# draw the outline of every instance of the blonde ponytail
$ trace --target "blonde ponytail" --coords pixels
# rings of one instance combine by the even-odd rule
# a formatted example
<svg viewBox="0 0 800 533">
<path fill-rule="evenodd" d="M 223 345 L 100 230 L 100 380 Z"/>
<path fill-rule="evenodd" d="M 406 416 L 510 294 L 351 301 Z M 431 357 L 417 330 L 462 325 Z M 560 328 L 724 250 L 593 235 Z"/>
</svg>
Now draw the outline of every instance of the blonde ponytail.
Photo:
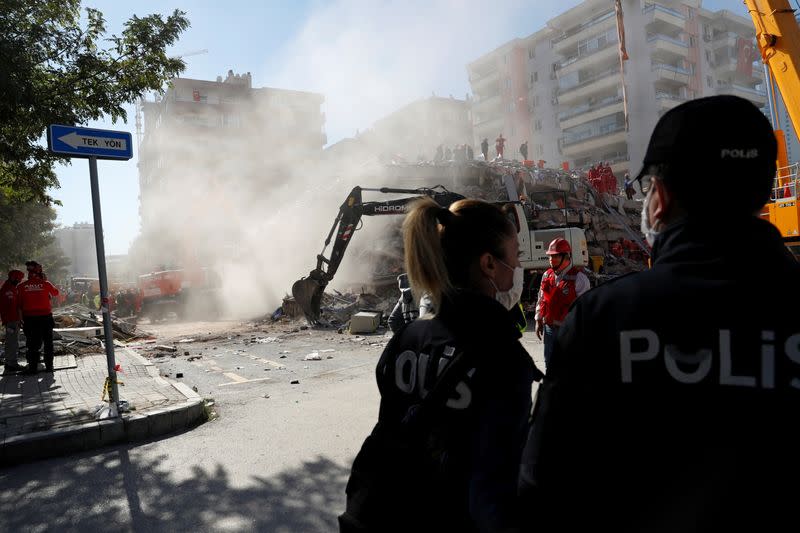
<svg viewBox="0 0 800 533">
<path fill-rule="evenodd" d="M 444 252 L 441 241 L 441 235 L 440 218 L 446 210 L 429 198 L 424 198 L 412 203 L 403 224 L 403 234 L 405 263 L 413 293 L 418 297 L 427 292 L 433 301 L 436 309 L 440 309 L 443 294 L 451 292 L 452 286 L 445 261 Z"/>
</svg>

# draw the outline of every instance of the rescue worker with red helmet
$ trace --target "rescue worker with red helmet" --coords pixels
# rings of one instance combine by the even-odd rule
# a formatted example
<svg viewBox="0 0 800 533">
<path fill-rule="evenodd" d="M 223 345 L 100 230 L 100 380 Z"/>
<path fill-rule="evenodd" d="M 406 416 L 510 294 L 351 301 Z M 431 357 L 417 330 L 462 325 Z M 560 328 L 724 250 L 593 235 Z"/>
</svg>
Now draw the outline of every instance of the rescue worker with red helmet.
<svg viewBox="0 0 800 533">
<path fill-rule="evenodd" d="M 545 366 L 549 368 L 555 338 L 559 328 L 563 322 L 572 303 L 580 296 L 590 289 L 590 283 L 588 278 L 581 267 L 571 265 L 571 246 L 565 239 L 558 237 L 551 242 L 546 253 L 549 257 L 550 267 L 542 277 L 535 313 L 536 327 L 535 331 L 538 338 L 544 340 L 544 350 Z"/>
<path fill-rule="evenodd" d="M 18 306 L 18 295 L 17 286 L 24 278 L 24 273 L 19 270 L 11 270 L 8 274 L 8 278 L 0 288 L 0 318 L 5 329 L 4 358 L 5 356 L 4 372 L 10 372 L 19 371 L 24 369 L 18 362 L 18 342 L 20 323 L 20 318 Z"/>
<path fill-rule="evenodd" d="M 54 356 L 53 347 L 53 333 L 54 323 L 52 312 L 51 296 L 58 296 L 59 292 L 57 288 L 47 280 L 40 264 L 35 261 L 25 262 L 29 278 L 18 286 L 19 309 L 22 311 L 23 325 L 27 343 L 27 350 L 26 357 L 29 364 L 23 373 L 34 374 L 38 372 L 39 352 L 44 343 L 44 361 L 47 372 L 53 372 L 53 360 Z"/>
</svg>

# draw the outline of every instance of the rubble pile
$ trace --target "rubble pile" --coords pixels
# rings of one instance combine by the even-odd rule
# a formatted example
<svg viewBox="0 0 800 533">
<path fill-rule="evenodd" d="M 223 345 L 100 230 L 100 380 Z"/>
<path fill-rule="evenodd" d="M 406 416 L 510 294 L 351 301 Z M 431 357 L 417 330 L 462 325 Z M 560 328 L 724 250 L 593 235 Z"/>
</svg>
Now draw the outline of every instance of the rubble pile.
<svg viewBox="0 0 800 533">
<path fill-rule="evenodd" d="M 400 183 L 414 187 L 440 185 L 467 197 L 483 199 L 491 202 L 522 201 L 531 229 L 548 229 L 568 226 L 582 228 L 586 235 L 589 254 L 597 264 L 590 266 L 600 280 L 645 268 L 648 250 L 639 230 L 641 214 L 641 200 L 628 200 L 623 196 L 599 192 L 590 184 L 586 172 L 536 167 L 532 168 L 513 160 L 500 160 L 488 162 L 477 161 L 459 162 L 422 162 L 415 164 L 396 164 L 388 167 L 388 173 L 393 184 Z M 373 255 L 371 263 L 375 265 L 376 281 L 385 280 L 393 281 L 397 274 L 403 272 L 400 227 L 399 221 L 386 236 L 386 244 L 380 246 L 381 252 Z M 516 190 L 509 190 L 505 185 L 505 176 L 511 176 Z M 615 244 L 625 245 L 620 253 Z"/>
<path fill-rule="evenodd" d="M 74 304 L 57 308 L 52 311 L 55 324 L 54 335 L 54 349 L 75 353 L 71 348 L 82 349 L 89 348 L 94 349 L 100 345 L 104 334 L 103 329 L 103 318 L 94 311 L 80 304 Z M 149 334 L 137 330 L 137 324 L 112 317 L 112 332 L 115 341 L 129 342 L 136 339 L 149 338 Z"/>
</svg>

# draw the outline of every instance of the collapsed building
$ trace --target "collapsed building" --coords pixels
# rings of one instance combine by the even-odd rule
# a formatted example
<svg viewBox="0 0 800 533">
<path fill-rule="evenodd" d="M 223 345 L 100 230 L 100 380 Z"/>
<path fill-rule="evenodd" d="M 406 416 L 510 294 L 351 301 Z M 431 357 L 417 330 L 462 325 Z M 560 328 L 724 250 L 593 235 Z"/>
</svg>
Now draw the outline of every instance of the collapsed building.
<svg viewBox="0 0 800 533">
<path fill-rule="evenodd" d="M 368 278 L 349 288 L 350 294 L 323 292 L 334 276 L 354 231 L 360 229 L 363 215 L 402 214 L 415 193 L 430 195 L 441 205 L 447 205 L 454 200 L 441 201 L 454 192 L 456 197 L 478 198 L 491 202 L 515 204 L 514 212 L 523 237 L 531 240 L 531 254 L 523 263 L 526 273 L 526 290 L 522 301 L 530 304 L 535 301 L 539 278 L 549 264 L 544 252 L 552 239 L 565 233 L 580 236 L 581 260 L 596 284 L 621 274 L 646 268 L 650 252 L 640 233 L 641 202 L 596 190 L 583 172 L 531 167 L 516 161 L 500 160 L 492 162 L 464 160 L 446 162 L 394 163 L 370 174 L 382 176 L 386 183 L 370 183 L 371 187 L 354 189 L 344 202 L 326 240 L 326 247 L 336 235 L 329 257 L 319 254 L 316 267 L 307 277 L 297 281 L 292 289 L 296 302 L 289 298 L 284 301 L 286 314 L 297 315 L 301 310 L 313 324 L 325 315 L 340 322 L 343 308 L 358 309 L 354 294 L 367 292 L 385 296 L 383 300 L 374 303 L 373 309 L 387 311 L 396 299 L 397 276 L 405 271 L 401 229 L 402 217 L 389 217 L 390 222 L 381 228 L 380 234 L 371 233 L 371 238 L 349 250 L 358 264 L 370 266 Z M 377 192 L 405 196 L 384 201 L 362 201 L 361 191 Z"/>
</svg>

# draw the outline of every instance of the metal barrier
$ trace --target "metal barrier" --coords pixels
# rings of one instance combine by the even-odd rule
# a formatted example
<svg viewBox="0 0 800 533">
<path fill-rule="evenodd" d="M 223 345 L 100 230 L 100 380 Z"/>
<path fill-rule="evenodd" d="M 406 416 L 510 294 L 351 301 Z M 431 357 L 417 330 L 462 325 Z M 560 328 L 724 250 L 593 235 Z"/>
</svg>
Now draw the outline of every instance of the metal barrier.
<svg viewBox="0 0 800 533">
<path fill-rule="evenodd" d="M 793 198 L 797 196 L 798 186 L 798 174 L 800 170 L 800 163 L 795 163 L 791 165 L 777 169 L 770 198 L 773 201 L 786 198 Z"/>
</svg>

